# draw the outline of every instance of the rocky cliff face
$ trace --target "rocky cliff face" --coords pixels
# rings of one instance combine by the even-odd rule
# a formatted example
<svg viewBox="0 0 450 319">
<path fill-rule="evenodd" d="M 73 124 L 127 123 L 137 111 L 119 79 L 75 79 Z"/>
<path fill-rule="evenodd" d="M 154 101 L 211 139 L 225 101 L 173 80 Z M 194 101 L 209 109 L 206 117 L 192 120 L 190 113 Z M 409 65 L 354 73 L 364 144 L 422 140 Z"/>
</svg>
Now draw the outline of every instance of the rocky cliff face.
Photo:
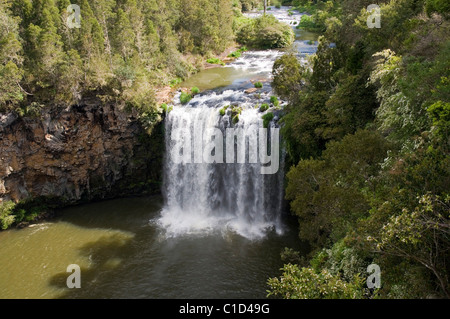
<svg viewBox="0 0 450 319">
<path fill-rule="evenodd" d="M 71 204 L 90 200 L 146 193 L 158 193 L 162 174 L 163 137 L 161 127 L 156 127 L 151 136 L 146 133 L 135 116 L 126 112 L 111 104 L 103 104 L 99 101 L 90 101 L 81 106 L 68 109 L 44 109 L 39 117 L 21 118 L 13 114 L 0 115 L 0 200 L 8 200 L 19 201 L 32 198 L 54 198 L 64 204 Z"/>
</svg>

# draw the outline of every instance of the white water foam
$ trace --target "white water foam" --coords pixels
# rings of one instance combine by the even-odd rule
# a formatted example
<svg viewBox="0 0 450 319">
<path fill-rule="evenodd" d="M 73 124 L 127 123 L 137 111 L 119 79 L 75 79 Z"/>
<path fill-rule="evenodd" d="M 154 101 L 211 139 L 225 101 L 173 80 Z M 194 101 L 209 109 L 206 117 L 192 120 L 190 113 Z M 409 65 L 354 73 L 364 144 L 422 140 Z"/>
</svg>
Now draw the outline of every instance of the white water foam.
<svg viewBox="0 0 450 319">
<path fill-rule="evenodd" d="M 219 107 L 210 107 L 211 103 L 222 107 L 226 99 L 233 94 L 241 93 L 226 91 L 221 94 L 213 92 L 201 97 L 193 104 L 197 106 L 175 107 L 166 119 L 166 149 L 164 185 L 165 206 L 161 212 L 161 216 L 156 222 L 163 229 L 166 236 L 175 237 L 182 235 L 197 235 L 231 231 L 250 239 L 262 238 L 268 230 L 282 232 L 281 217 L 281 203 L 283 198 L 282 169 L 275 175 L 261 175 L 261 164 L 240 164 L 236 163 L 228 164 L 193 164 L 175 163 L 171 150 L 175 147 L 171 135 L 172 131 L 179 128 L 188 128 L 192 137 L 200 126 L 203 131 L 209 128 L 217 128 L 224 130 L 232 125 L 230 116 L 219 116 Z M 257 129 L 262 127 L 261 113 L 249 103 L 240 116 L 240 121 L 234 126 L 245 130 Z"/>
</svg>

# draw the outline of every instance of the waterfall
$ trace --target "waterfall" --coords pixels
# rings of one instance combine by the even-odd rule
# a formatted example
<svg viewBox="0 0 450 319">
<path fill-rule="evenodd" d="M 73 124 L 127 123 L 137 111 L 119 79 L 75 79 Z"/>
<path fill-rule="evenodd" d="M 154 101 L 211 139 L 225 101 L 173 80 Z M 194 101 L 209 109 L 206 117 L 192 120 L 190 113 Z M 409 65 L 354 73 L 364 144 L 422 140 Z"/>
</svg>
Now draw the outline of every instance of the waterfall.
<svg viewBox="0 0 450 319">
<path fill-rule="evenodd" d="M 185 106 L 177 104 L 165 119 L 166 149 L 163 192 L 165 199 L 165 206 L 162 211 L 158 223 L 169 237 L 187 234 L 204 234 L 216 231 L 226 232 L 231 231 L 248 238 L 262 238 L 269 229 L 281 233 L 283 229 L 281 219 L 283 196 L 284 153 L 280 150 L 279 157 L 279 169 L 273 174 L 261 174 L 262 162 L 252 161 L 250 151 L 260 140 L 256 138 L 263 126 L 262 114 L 255 106 L 255 99 L 242 90 L 218 90 L 207 92 L 194 98 Z M 224 138 L 217 143 L 223 143 L 223 155 L 233 146 L 233 162 L 227 156 L 217 157 L 214 163 L 205 162 L 202 156 L 209 137 L 203 133 L 218 129 Z M 241 106 L 242 110 L 237 123 L 233 123 L 230 113 L 221 117 L 219 110 L 225 106 L 233 104 Z M 238 159 L 240 153 L 238 143 L 244 141 L 245 158 Z M 231 139 L 227 139 L 230 131 L 244 133 Z M 180 144 L 185 161 L 181 162 L 177 159 Z M 272 122 L 268 136 L 270 141 L 276 127 Z M 257 147 L 254 151 L 266 152 L 265 148 Z M 269 98 L 268 91 L 264 95 Z M 213 149 L 213 155 L 217 150 Z"/>
</svg>

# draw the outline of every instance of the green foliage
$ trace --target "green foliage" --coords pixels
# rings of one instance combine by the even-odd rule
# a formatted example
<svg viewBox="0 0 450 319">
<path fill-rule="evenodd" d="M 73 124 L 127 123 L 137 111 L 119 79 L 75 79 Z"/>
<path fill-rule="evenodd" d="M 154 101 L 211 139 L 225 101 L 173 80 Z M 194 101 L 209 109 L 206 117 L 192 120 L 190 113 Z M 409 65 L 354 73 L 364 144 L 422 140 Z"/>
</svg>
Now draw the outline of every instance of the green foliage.
<svg viewBox="0 0 450 319">
<path fill-rule="evenodd" d="M 209 58 L 208 60 L 207 58 L 207 63 L 214 64 L 219 64 L 223 66 L 226 64 L 221 60 L 218 58 Z"/>
<path fill-rule="evenodd" d="M 444 15 L 448 17 L 450 13 L 450 5 L 448 1 L 442 0 L 426 0 L 426 9 L 427 13 L 432 14 L 430 13 L 436 12 Z"/>
<path fill-rule="evenodd" d="M 196 94 L 200 93 L 200 89 L 198 87 L 194 87 L 190 89 L 192 90 L 191 91 L 192 95 L 196 95 Z"/>
<path fill-rule="evenodd" d="M 237 124 L 238 123 L 240 119 L 240 115 L 242 112 L 243 108 L 236 105 L 233 106 L 227 106 L 225 107 L 219 111 L 221 115 L 225 115 L 227 109 L 231 107 L 230 114 L 231 119 L 233 124 Z"/>
<path fill-rule="evenodd" d="M 448 187 L 450 183 L 449 118 L 450 82 L 448 78 L 450 48 L 448 10 L 446 1 L 413 1 L 405 0 L 381 2 L 382 29 L 367 28 L 367 19 L 370 13 L 365 9 L 371 2 L 341 1 L 309 1 L 297 0 L 295 4 L 298 10 L 308 12 L 312 16 L 303 18 L 303 26 L 323 31 L 316 55 L 309 59 L 311 70 L 301 68 L 296 60 L 288 55 L 274 64 L 274 86 L 277 95 L 288 101 L 282 121 L 282 133 L 292 167 L 287 175 L 288 179 L 286 194 L 293 212 L 299 217 L 300 237 L 307 240 L 313 248 L 313 252 L 308 275 L 299 269 L 286 273 L 274 287 L 272 292 L 282 296 L 296 296 L 296 289 L 309 289 L 297 278 L 325 272 L 345 282 L 352 282 L 353 276 L 364 275 L 364 267 L 375 261 L 383 271 L 383 287 L 375 294 L 385 298 L 410 298 L 449 297 L 448 265 L 450 261 L 448 225 Z M 374 297 L 373 292 L 363 292 L 364 297 Z"/>
<path fill-rule="evenodd" d="M 196 71 L 197 66 L 186 61 L 200 61 L 199 55 L 220 53 L 234 41 L 232 25 L 233 21 L 232 1 L 222 1 L 218 4 L 205 0 L 164 0 L 160 1 L 150 0 L 141 1 L 131 0 L 77 1 L 82 9 L 81 28 L 68 29 L 66 22 L 69 15 L 65 10 L 70 1 L 40 0 L 36 1 L 3 1 L 0 5 L 0 111 L 13 110 L 33 102 L 64 107 L 77 103 L 94 92 L 107 100 L 113 100 L 127 107 L 137 107 L 145 123 L 152 118 L 157 121 L 158 106 L 145 101 L 154 94 L 154 88 L 165 85 L 176 86 L 184 78 Z M 183 58 L 182 54 L 195 56 L 191 59 Z"/>
<path fill-rule="evenodd" d="M 272 87 L 277 94 L 284 99 L 292 99 L 300 91 L 302 83 L 304 70 L 297 58 L 294 54 L 290 53 L 282 56 L 275 61 L 274 64 L 272 73 L 273 75 Z"/>
<path fill-rule="evenodd" d="M 260 0 L 239 0 L 241 7 L 243 12 L 249 11 L 253 9 L 258 7 L 261 3 L 260 4 Z"/>
<path fill-rule="evenodd" d="M 237 37 L 238 42 L 247 46 L 262 49 L 282 48 L 290 46 L 294 40 L 294 33 L 291 27 L 278 21 L 273 15 L 267 15 L 254 19 L 242 17 L 236 20 L 234 27 Z"/>
<path fill-rule="evenodd" d="M 170 80 L 169 83 L 172 88 L 179 84 L 183 82 L 183 79 L 179 78 L 177 78 Z"/>
<path fill-rule="evenodd" d="M 420 264 L 425 268 L 430 270 L 434 276 L 443 294 L 448 298 L 450 297 L 450 283 L 448 277 L 448 271 L 446 264 L 450 256 L 448 249 L 450 242 L 450 195 L 442 198 L 429 193 L 418 198 L 418 205 L 413 209 L 403 208 L 401 213 L 390 216 L 384 223 L 378 236 L 370 237 L 370 241 L 374 243 L 379 251 L 391 255 L 399 256 Z"/>
<path fill-rule="evenodd" d="M 242 47 L 236 51 L 235 51 L 228 55 L 228 57 L 237 58 L 241 57 L 241 54 L 246 51 L 247 51 L 247 48 L 244 46 Z"/>
<path fill-rule="evenodd" d="M 171 112 L 173 110 L 173 106 L 168 106 L 167 104 L 163 103 L 161 106 L 161 110 L 165 113 L 167 114 Z"/>
<path fill-rule="evenodd" d="M 305 15 L 303 15 L 298 26 L 300 28 L 310 31 L 321 31 L 323 30 L 323 26 L 316 24 L 312 17 Z"/>
<path fill-rule="evenodd" d="M 219 114 L 222 116 L 224 116 L 229 108 L 232 106 L 228 105 L 219 110 Z"/>
<path fill-rule="evenodd" d="M 236 106 L 232 106 L 231 111 L 232 118 L 233 117 L 237 115 L 240 115 L 241 114 L 243 109 L 241 108 L 243 107 Z"/>
<path fill-rule="evenodd" d="M 22 80 L 23 74 L 22 63 L 23 65 L 22 46 L 20 42 L 19 27 L 19 18 L 11 16 L 8 3 L 6 2 L 0 2 L 0 80 L 1 84 L 0 89 L 0 111 L 7 110 L 13 107 L 24 99 L 24 94 L 19 85 L 20 81 Z"/>
<path fill-rule="evenodd" d="M 180 97 L 180 101 L 182 104 L 186 104 L 193 98 L 192 95 L 185 92 L 181 92 Z"/>
<path fill-rule="evenodd" d="M 275 107 L 279 106 L 279 101 L 277 97 L 275 96 L 271 96 L 270 101 Z"/>
<path fill-rule="evenodd" d="M 270 108 L 269 104 L 265 103 L 263 103 L 260 107 L 260 109 L 259 107 L 260 112 L 264 112 L 268 110 Z"/>
<path fill-rule="evenodd" d="M 287 175 L 288 183 L 286 190 L 286 198 L 291 200 L 291 209 L 299 217 L 300 231 L 300 237 L 309 241 L 316 247 L 322 247 L 327 244 L 330 239 L 335 242 L 345 237 L 346 232 L 350 231 L 362 214 L 369 209 L 369 203 L 364 191 L 376 188 L 375 178 L 377 175 L 379 166 L 386 156 L 389 145 L 379 133 L 368 131 L 359 131 L 354 135 L 349 135 L 339 142 L 330 142 L 321 159 L 301 160 L 297 166 L 291 168 Z"/>
<path fill-rule="evenodd" d="M 268 127 L 270 123 L 273 119 L 274 118 L 274 114 L 271 112 L 269 113 L 268 113 L 262 116 L 263 122 L 263 126 L 264 128 L 268 128 Z"/>
<path fill-rule="evenodd" d="M 450 132 L 450 103 L 446 103 L 439 101 L 428 107 L 427 111 L 432 121 L 433 125 L 437 131 L 437 134 L 439 134 L 441 139 L 444 140 L 448 139 Z"/>
<path fill-rule="evenodd" d="M 337 275 L 333 275 L 325 269 L 319 272 L 317 272 L 311 268 L 299 268 L 297 265 L 287 264 L 282 268 L 283 273 L 280 278 L 269 278 L 268 283 L 271 289 L 267 296 L 278 296 L 287 299 L 356 299 L 363 298 L 362 290 L 363 280 L 357 277 L 351 282 L 347 282 L 341 279 Z"/>
<path fill-rule="evenodd" d="M 241 52 L 237 51 L 233 52 L 228 55 L 228 57 L 237 58 L 241 57 Z"/>
<path fill-rule="evenodd" d="M 3 201 L 1 202 L 0 203 L 0 228 L 4 230 L 10 227 L 15 221 L 15 217 L 13 213 L 14 212 L 15 204 L 11 201 Z"/>
<path fill-rule="evenodd" d="M 264 85 L 260 82 L 255 82 L 254 85 L 255 88 L 262 88 L 263 86 Z"/>
</svg>

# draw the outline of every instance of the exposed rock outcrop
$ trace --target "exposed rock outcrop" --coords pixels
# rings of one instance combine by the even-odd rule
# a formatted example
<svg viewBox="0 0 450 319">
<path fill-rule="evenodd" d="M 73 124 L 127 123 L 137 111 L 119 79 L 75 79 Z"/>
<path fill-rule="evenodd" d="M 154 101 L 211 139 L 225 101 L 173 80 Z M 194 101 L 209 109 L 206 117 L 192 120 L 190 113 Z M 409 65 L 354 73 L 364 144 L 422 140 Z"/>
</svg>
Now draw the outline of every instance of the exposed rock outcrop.
<svg viewBox="0 0 450 319">
<path fill-rule="evenodd" d="M 150 137 L 140 124 L 135 115 L 124 111 L 112 104 L 102 104 L 98 99 L 66 109 L 54 108 L 44 109 L 39 117 L 29 118 L 22 118 L 12 113 L 0 115 L 0 200 L 12 200 L 17 202 L 24 199 L 44 197 L 56 198 L 63 203 L 70 204 L 90 200 L 146 193 L 159 193 L 162 176 L 163 136 L 161 127 L 156 127 Z"/>
</svg>

